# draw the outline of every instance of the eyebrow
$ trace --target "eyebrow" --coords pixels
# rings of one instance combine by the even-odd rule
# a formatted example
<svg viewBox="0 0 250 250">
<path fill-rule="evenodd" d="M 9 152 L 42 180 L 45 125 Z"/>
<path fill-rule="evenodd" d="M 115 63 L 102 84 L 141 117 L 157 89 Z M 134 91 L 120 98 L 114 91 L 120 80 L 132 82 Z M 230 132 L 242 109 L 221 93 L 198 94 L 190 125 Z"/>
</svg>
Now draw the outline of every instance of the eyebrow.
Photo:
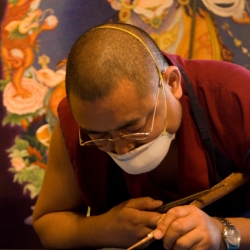
<svg viewBox="0 0 250 250">
<path fill-rule="evenodd" d="M 114 130 L 116 131 L 121 130 L 126 128 L 137 124 L 140 119 L 141 121 L 141 118 L 137 118 L 133 119 L 127 122 L 119 127 Z M 89 130 L 85 128 L 80 127 L 80 128 L 84 133 L 89 134 L 99 134 L 106 133 L 109 131 L 101 131 Z"/>
</svg>

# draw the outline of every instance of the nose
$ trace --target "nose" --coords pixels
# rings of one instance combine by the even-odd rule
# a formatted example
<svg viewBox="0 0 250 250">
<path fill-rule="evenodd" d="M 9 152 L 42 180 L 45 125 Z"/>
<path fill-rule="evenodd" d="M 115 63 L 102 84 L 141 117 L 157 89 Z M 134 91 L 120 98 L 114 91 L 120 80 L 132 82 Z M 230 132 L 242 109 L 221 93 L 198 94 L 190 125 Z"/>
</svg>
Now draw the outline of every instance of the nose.
<svg viewBox="0 0 250 250">
<path fill-rule="evenodd" d="M 127 153 L 133 149 L 134 149 L 135 145 L 135 143 L 131 141 L 120 139 L 118 140 L 113 142 L 114 147 L 113 150 L 114 151 L 118 154 L 121 155 Z"/>
</svg>

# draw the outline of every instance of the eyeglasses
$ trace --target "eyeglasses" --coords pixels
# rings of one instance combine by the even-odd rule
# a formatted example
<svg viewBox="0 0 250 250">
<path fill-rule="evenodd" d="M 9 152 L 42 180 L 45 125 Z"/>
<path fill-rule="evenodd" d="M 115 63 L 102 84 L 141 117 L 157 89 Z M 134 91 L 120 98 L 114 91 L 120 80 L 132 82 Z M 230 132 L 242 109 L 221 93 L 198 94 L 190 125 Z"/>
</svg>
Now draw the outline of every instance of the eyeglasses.
<svg viewBox="0 0 250 250">
<path fill-rule="evenodd" d="M 109 134 L 106 135 L 106 138 L 92 140 L 84 142 L 81 137 L 81 133 L 80 128 L 79 126 L 79 142 L 80 146 L 88 146 L 105 147 L 109 145 L 111 143 L 116 141 L 120 139 L 130 140 L 134 140 L 138 141 L 147 139 L 149 137 L 153 130 L 157 104 L 160 90 L 160 87 L 162 87 L 165 99 L 165 120 L 164 131 L 165 133 L 166 125 L 166 100 L 164 86 L 161 76 L 160 78 L 160 82 L 158 86 L 158 90 L 157 92 L 155 104 L 154 108 L 152 121 L 151 128 L 149 132 L 136 133 L 126 134 L 122 134 L 122 136 L 115 138 L 111 138 L 113 137 Z"/>
</svg>

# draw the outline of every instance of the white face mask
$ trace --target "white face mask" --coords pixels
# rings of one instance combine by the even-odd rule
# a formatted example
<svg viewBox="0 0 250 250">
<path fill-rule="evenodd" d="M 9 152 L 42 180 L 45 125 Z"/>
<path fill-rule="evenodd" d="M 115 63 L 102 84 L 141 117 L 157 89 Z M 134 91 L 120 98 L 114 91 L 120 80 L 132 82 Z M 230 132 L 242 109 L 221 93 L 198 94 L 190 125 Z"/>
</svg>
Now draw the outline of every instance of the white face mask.
<svg viewBox="0 0 250 250">
<path fill-rule="evenodd" d="M 116 153 L 107 152 L 118 165 L 126 172 L 134 175 L 148 172 L 156 168 L 161 162 L 167 154 L 170 147 L 171 141 L 175 138 L 175 134 L 170 134 L 166 132 L 154 140 L 139 147 L 132 150 L 125 154 L 121 155 L 115 154 Z"/>
</svg>

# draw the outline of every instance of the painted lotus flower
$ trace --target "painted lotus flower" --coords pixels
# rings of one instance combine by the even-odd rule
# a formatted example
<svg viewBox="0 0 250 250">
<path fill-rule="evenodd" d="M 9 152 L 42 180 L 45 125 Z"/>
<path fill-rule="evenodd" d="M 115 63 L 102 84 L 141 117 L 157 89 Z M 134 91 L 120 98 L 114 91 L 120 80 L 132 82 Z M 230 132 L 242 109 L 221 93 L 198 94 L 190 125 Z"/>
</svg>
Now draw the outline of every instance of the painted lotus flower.
<svg viewBox="0 0 250 250">
<path fill-rule="evenodd" d="M 21 96 L 16 96 L 14 97 L 16 91 L 11 81 L 5 88 L 3 94 L 3 103 L 6 108 L 8 112 L 19 115 L 22 115 L 35 112 L 42 108 L 43 108 L 44 104 L 43 104 L 45 96 L 48 90 L 48 88 L 38 83 L 33 79 L 26 78 L 22 78 L 22 86 L 30 92 L 32 92 L 30 96 L 26 98 L 22 98 Z"/>
</svg>

